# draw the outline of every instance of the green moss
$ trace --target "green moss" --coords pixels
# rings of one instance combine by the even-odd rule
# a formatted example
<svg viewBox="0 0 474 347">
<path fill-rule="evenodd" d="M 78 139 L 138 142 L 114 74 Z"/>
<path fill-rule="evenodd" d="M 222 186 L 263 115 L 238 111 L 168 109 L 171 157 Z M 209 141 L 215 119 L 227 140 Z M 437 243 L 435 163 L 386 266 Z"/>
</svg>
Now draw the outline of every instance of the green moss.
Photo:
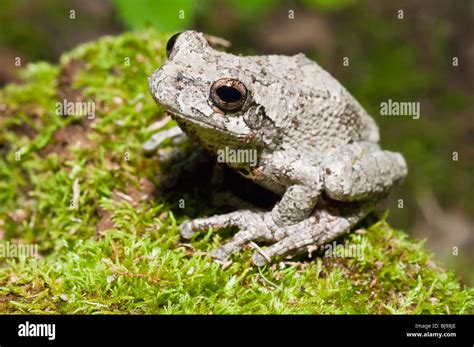
<svg viewBox="0 0 474 347">
<path fill-rule="evenodd" d="M 442 270 L 421 243 L 408 238 L 405 233 L 392 229 L 383 219 L 342 240 L 348 245 L 356 245 L 364 251 L 361 258 L 318 257 L 297 263 L 281 263 L 259 270 L 251 266 L 250 249 L 236 256 L 226 270 L 206 258 L 207 252 L 226 240 L 223 235 L 211 231 L 191 242 L 192 247 L 180 243 L 177 226 L 186 216 L 173 214 L 173 202 L 160 195 L 151 199 L 116 199 L 117 192 L 143 192 L 142 179 L 159 185 L 160 166 L 156 158 L 143 156 L 141 145 L 151 134 L 145 129 L 163 114 L 163 110 L 156 106 L 148 93 L 146 77 L 163 61 L 163 47 L 167 36 L 148 31 L 104 39 L 81 46 L 63 56 L 59 67 L 42 63 L 30 65 L 22 73 L 25 84 L 8 86 L 0 92 L 2 109 L 0 141 L 0 229 L 7 241 L 39 244 L 41 258 L 6 258 L 0 270 L 0 312 L 56 313 L 410 313 L 472 313 L 474 291 L 460 285 L 453 273 Z M 55 104 L 66 92 L 96 103 L 96 117 L 92 122 L 82 118 L 55 115 Z M 81 188 L 77 208 L 70 208 L 75 183 Z M 112 229 L 97 228 L 106 218 L 114 222 Z M 65 129 L 70 129 L 66 136 L 58 136 Z M 72 141 L 75 136 L 81 141 Z"/>
</svg>

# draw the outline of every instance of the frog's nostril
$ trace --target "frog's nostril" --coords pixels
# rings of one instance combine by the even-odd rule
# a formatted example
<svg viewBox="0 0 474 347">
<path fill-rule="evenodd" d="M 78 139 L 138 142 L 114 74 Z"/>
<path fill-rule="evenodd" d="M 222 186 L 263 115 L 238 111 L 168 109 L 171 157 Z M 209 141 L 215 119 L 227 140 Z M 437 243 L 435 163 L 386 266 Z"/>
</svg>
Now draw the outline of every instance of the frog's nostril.
<svg viewBox="0 0 474 347">
<path fill-rule="evenodd" d="M 176 80 L 178 82 L 180 82 L 184 80 L 185 78 L 185 77 L 180 71 L 177 75 Z"/>
<path fill-rule="evenodd" d="M 176 80 L 176 88 L 180 90 L 187 86 L 194 86 L 197 84 L 195 79 L 191 76 L 185 74 L 181 72 L 178 72 L 176 75 L 175 82 Z"/>
</svg>

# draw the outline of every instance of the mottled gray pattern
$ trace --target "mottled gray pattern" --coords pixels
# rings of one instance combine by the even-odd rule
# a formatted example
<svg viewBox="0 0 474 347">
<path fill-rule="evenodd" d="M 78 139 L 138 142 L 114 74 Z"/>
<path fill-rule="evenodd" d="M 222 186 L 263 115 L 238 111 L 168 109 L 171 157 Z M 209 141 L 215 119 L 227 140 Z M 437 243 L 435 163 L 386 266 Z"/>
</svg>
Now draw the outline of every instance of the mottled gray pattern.
<svg viewBox="0 0 474 347">
<path fill-rule="evenodd" d="M 185 222 L 180 227 L 182 236 L 189 239 L 195 231 L 212 227 L 237 226 L 240 230 L 229 243 L 213 252 L 213 258 L 223 261 L 249 241 L 265 241 L 273 244 L 254 254 L 253 261 L 258 267 L 275 258 L 304 252 L 311 246 L 319 246 L 346 232 L 368 213 L 378 201 L 386 195 L 391 187 L 406 176 L 407 170 L 404 158 L 399 154 L 380 149 L 378 129 L 374 121 L 340 83 L 318 65 L 301 54 L 293 56 L 238 56 L 218 51 L 209 46 L 201 33 L 188 31 L 179 35 L 166 63 L 149 78 L 150 91 L 156 101 L 168 110 L 186 134 L 212 152 L 227 147 L 242 149 L 254 149 L 258 151 L 258 166 L 252 167 L 246 163 L 229 163 L 246 177 L 282 196 L 272 211 L 266 213 L 247 210 Z M 211 83 L 223 78 L 231 78 L 242 82 L 247 88 L 247 96 L 241 110 L 229 112 L 218 108 L 210 98 Z"/>
</svg>

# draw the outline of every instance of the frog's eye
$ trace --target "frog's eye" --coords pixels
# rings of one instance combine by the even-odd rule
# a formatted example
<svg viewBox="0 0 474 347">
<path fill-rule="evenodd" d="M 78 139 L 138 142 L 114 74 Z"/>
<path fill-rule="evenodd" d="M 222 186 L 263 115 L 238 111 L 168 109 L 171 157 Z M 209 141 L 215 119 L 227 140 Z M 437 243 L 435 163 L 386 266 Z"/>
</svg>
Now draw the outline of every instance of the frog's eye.
<svg viewBox="0 0 474 347">
<path fill-rule="evenodd" d="M 229 78 L 223 78 L 214 82 L 211 87 L 210 93 L 210 97 L 213 103 L 219 108 L 224 111 L 236 111 L 240 109 L 244 104 L 246 100 L 247 96 L 247 89 L 243 83 L 238 80 Z"/>
<path fill-rule="evenodd" d="M 178 33 L 177 33 L 170 37 L 171 38 L 167 41 L 166 48 L 166 54 L 167 58 L 169 58 L 173 50 L 176 40 L 181 33 L 182 32 Z"/>
</svg>

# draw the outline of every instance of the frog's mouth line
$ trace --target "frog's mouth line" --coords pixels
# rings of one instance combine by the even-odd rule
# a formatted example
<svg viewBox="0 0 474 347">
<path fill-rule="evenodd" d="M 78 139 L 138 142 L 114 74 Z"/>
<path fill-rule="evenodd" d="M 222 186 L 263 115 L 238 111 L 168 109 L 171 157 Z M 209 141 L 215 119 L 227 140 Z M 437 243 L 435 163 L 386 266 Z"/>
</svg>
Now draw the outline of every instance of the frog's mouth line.
<svg viewBox="0 0 474 347">
<path fill-rule="evenodd" d="M 170 109 L 166 111 L 172 118 L 176 117 L 184 121 L 193 123 L 198 125 L 209 130 L 216 131 L 225 134 L 230 134 L 233 136 L 237 137 L 239 139 L 244 139 L 248 136 L 245 134 L 232 132 L 227 129 L 225 129 L 218 127 L 214 124 L 211 124 L 197 119 L 193 117 L 185 116 L 171 109 Z"/>
</svg>

